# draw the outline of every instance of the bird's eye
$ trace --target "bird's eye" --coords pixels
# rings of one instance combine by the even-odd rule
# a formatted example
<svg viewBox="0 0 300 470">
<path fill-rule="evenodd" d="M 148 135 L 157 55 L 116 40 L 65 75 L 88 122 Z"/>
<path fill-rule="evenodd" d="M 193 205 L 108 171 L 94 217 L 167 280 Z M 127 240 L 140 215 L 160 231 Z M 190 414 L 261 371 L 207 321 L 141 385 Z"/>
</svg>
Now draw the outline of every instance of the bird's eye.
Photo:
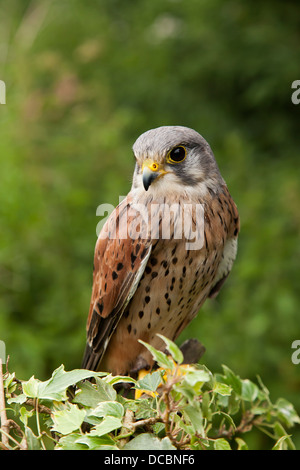
<svg viewBox="0 0 300 470">
<path fill-rule="evenodd" d="M 177 146 L 170 151 L 168 155 L 167 160 L 170 163 L 178 163 L 183 161 L 186 157 L 186 151 L 185 147 L 181 146 Z"/>
</svg>

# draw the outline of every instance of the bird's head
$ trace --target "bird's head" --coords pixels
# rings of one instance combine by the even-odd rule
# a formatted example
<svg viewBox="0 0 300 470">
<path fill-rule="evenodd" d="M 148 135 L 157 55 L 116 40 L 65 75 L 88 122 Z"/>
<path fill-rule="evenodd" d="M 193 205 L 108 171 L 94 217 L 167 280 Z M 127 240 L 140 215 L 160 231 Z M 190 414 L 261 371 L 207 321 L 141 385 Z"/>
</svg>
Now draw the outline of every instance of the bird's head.
<svg viewBox="0 0 300 470">
<path fill-rule="evenodd" d="M 182 192 L 203 194 L 207 191 L 207 186 L 211 186 L 213 190 L 223 181 L 216 162 L 210 147 L 204 138 L 195 131 L 189 128 L 180 126 L 164 126 L 144 132 L 136 141 L 133 146 L 134 155 L 136 160 L 136 165 L 133 180 L 133 189 L 138 189 L 151 192 L 156 196 L 161 196 L 166 195 L 171 192 L 173 194 L 177 192 L 182 194 Z"/>
</svg>

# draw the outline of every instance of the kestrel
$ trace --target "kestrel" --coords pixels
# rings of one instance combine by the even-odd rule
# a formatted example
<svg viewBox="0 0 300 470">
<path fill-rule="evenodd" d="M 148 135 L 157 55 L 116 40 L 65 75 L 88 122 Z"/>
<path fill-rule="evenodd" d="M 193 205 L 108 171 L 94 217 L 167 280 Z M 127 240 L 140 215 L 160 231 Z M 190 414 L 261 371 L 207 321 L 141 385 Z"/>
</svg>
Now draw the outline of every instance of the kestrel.
<svg viewBox="0 0 300 470">
<path fill-rule="evenodd" d="M 239 230 L 239 215 L 235 204 L 221 175 L 210 146 L 202 136 L 190 128 L 178 126 L 164 126 L 144 132 L 134 143 L 133 150 L 136 162 L 131 190 L 106 221 L 96 243 L 94 261 L 93 286 L 87 325 L 87 342 L 82 365 L 86 369 L 107 371 L 115 375 L 127 375 L 153 363 L 150 353 L 138 340 L 142 340 L 161 350 L 165 350 L 165 344 L 156 333 L 160 333 L 174 341 L 197 314 L 205 300 L 216 296 L 231 270 L 237 251 L 237 238 Z"/>
</svg>

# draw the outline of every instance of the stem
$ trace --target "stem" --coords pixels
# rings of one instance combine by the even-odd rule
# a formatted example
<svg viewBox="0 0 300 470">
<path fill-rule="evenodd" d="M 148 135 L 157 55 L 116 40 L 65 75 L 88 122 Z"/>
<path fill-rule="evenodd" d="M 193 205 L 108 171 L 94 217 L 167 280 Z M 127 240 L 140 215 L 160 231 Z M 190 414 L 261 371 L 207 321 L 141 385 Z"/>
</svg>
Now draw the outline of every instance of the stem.
<svg viewBox="0 0 300 470">
<path fill-rule="evenodd" d="M 1 440 L 3 445 L 5 446 L 9 445 L 9 424 L 7 418 L 6 411 L 5 396 L 3 378 L 2 361 L 0 357 L 0 412 L 1 426 L 2 436 Z"/>
<path fill-rule="evenodd" d="M 38 434 L 38 436 L 39 438 L 43 449 L 46 450 L 46 448 L 42 438 L 42 435 L 40 427 L 39 416 L 39 407 L 38 398 L 37 398 L 35 403 L 36 419 Z"/>
</svg>

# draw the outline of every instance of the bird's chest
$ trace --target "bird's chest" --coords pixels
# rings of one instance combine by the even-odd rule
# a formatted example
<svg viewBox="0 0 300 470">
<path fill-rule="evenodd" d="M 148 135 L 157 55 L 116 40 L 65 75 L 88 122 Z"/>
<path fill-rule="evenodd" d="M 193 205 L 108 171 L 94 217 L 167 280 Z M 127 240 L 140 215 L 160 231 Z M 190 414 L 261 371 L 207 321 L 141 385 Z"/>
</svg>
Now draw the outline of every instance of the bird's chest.
<svg viewBox="0 0 300 470">
<path fill-rule="evenodd" d="M 209 292 L 219 264 L 221 256 L 215 249 L 209 252 L 204 248 L 200 250 L 187 250 L 184 243 L 174 240 L 170 242 L 159 241 L 153 251 L 148 261 L 146 268 L 136 292 L 121 320 L 124 324 L 124 331 L 133 336 L 153 342 L 156 333 L 165 334 L 169 337 L 175 339 L 183 329 L 197 313 Z"/>
</svg>

